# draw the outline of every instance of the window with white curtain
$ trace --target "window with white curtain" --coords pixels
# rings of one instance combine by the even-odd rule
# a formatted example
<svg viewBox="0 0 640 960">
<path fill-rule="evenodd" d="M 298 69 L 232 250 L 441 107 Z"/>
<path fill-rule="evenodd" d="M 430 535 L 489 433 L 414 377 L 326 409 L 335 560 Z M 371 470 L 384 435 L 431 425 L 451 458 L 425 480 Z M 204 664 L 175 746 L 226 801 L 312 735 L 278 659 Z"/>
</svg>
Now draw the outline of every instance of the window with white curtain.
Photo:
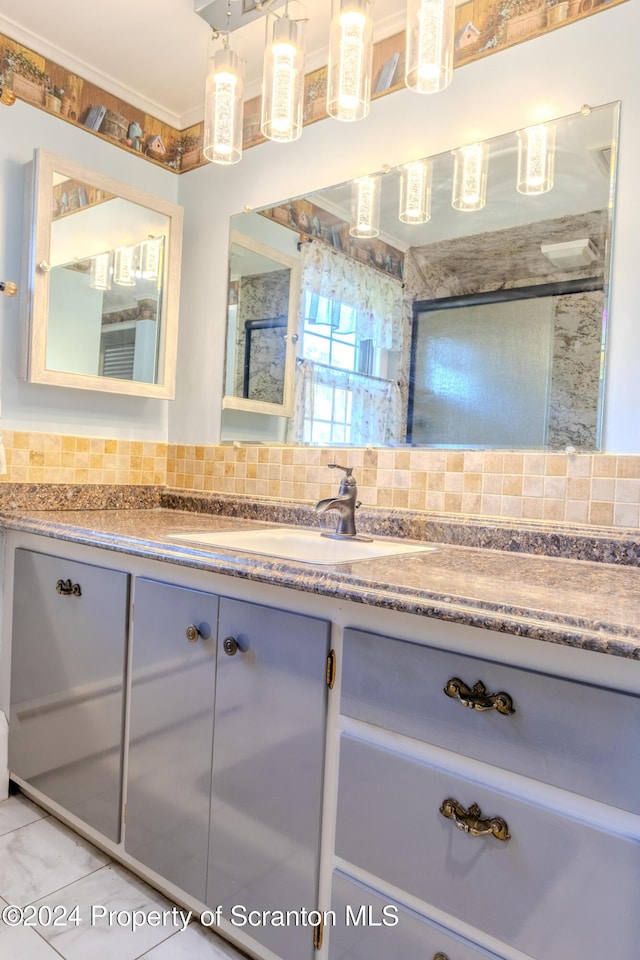
<svg viewBox="0 0 640 960">
<path fill-rule="evenodd" d="M 300 361 L 297 369 L 295 435 L 296 441 L 317 444 L 348 444 L 365 445 L 393 443 L 399 410 L 399 397 L 396 383 L 378 375 L 381 364 L 391 345 L 394 316 L 401 316 L 401 286 L 397 281 L 381 275 L 366 264 L 357 263 L 332 249 L 315 243 L 304 251 L 302 295 L 300 303 L 301 321 Z"/>
</svg>

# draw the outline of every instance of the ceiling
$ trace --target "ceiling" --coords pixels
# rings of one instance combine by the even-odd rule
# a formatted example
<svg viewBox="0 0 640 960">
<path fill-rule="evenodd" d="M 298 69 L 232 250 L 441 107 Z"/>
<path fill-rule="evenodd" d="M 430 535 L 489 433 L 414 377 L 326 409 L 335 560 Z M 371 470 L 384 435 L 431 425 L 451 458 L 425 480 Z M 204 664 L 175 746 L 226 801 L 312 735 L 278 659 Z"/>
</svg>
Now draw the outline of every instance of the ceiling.
<svg viewBox="0 0 640 960">
<path fill-rule="evenodd" d="M 19 42 L 173 126 L 183 128 L 202 119 L 206 68 L 210 27 L 194 10 L 194 0 L 65 0 L 59 3 L 46 0 L 0 0 L 0 32 Z M 232 47 L 246 60 L 247 98 L 259 94 L 265 26 L 263 16 L 233 33 Z M 304 0 L 307 18 L 307 71 L 326 64 L 330 0 Z M 406 0 L 376 0 L 374 36 L 378 40 L 403 30 Z M 291 0 L 291 16 L 295 3 Z"/>
</svg>

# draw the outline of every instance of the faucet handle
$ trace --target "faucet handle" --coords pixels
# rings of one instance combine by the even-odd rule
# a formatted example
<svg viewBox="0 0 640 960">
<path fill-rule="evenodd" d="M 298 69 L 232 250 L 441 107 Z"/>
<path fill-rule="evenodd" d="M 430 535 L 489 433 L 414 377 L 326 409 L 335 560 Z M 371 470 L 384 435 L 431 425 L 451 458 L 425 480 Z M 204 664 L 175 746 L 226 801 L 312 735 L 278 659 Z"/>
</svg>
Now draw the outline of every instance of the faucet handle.
<svg viewBox="0 0 640 960">
<path fill-rule="evenodd" d="M 347 477 L 352 477 L 353 467 L 346 467 L 341 465 L 334 462 L 327 464 L 328 468 L 332 469 L 336 468 L 340 470 L 344 471 Z"/>
</svg>

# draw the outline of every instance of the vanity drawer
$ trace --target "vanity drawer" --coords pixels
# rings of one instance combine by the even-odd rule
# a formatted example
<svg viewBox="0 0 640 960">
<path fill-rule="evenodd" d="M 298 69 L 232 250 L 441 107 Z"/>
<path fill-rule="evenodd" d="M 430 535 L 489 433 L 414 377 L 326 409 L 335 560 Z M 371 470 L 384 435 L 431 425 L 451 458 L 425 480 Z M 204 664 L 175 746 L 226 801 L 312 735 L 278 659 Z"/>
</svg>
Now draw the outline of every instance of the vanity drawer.
<svg viewBox="0 0 640 960">
<path fill-rule="evenodd" d="M 634 812 L 640 812 L 640 739 L 628 735 L 640 727 L 640 697 L 606 689 L 352 629 L 345 630 L 341 709 L 343 714 Z M 508 716 L 493 708 L 482 711 L 469 709 L 443 691 L 452 679 L 460 680 L 470 689 L 480 680 L 488 694 L 506 693 L 511 698 L 514 712 Z"/>
<path fill-rule="evenodd" d="M 389 960 L 394 957 L 403 960 L 488 960 L 497 960 L 496 955 L 485 951 L 375 891 L 337 871 L 333 875 L 331 908 L 335 914 L 335 922 L 329 930 L 329 960 Z"/>
<path fill-rule="evenodd" d="M 341 740 L 336 839 L 337 857 L 432 905 L 539 960 L 597 960 L 614 956 L 619 960 L 636 960 L 640 925 L 637 897 L 640 874 L 640 843 L 573 820 L 554 811 L 474 783 L 410 757 L 343 735 Z M 451 798 L 467 810 L 477 803 L 482 818 L 504 818 L 510 838 L 502 841 L 491 834 L 477 836 L 464 832 L 440 812 L 443 802 Z"/>
</svg>

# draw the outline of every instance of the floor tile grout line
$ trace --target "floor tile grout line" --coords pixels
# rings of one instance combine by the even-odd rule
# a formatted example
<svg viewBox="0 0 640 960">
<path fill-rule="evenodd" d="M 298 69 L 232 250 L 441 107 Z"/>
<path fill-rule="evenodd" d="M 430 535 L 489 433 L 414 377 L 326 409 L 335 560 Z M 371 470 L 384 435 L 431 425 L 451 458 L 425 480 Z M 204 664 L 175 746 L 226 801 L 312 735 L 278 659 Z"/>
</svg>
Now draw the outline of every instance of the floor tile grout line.
<svg viewBox="0 0 640 960">
<path fill-rule="evenodd" d="M 31 826 L 35 823 L 42 822 L 46 820 L 54 819 L 51 814 L 46 814 L 46 815 L 35 819 L 19 826 L 15 827 L 0 834 L 0 839 L 7 836 L 12 833 L 15 833 L 26 828 L 27 827 Z"/>
</svg>

